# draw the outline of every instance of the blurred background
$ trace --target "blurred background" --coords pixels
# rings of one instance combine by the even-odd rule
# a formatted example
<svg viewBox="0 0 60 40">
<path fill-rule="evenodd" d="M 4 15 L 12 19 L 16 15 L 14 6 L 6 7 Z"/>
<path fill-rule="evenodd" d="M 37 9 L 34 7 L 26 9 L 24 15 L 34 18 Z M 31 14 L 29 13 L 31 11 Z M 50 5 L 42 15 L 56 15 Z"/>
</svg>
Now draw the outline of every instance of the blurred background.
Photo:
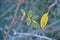
<svg viewBox="0 0 60 40">
<path fill-rule="evenodd" d="M 24 0 L 24 3 L 21 4 L 16 15 L 18 17 L 15 20 L 14 24 L 13 24 L 12 28 L 9 34 L 8 40 L 40 40 L 39 38 L 33 36 L 25 36 L 25 35 L 19 36 L 19 35 L 14 35 L 14 31 L 19 32 L 19 33 L 31 33 L 31 34 L 34 33 L 34 34 L 39 34 L 40 35 L 42 34 L 42 31 L 40 29 L 36 29 L 36 28 L 32 27 L 32 25 L 29 25 L 29 26 L 26 24 L 26 18 L 24 18 L 24 20 L 22 21 L 20 19 L 22 18 L 20 16 L 22 16 L 22 14 L 21 14 L 21 9 L 24 9 L 25 10 L 26 14 L 28 13 L 29 10 L 32 10 L 33 11 L 33 15 L 32 16 L 38 16 L 36 21 L 40 24 L 40 19 L 41 19 L 41 17 L 44 13 L 48 11 L 48 7 L 51 7 L 50 12 L 49 12 L 49 20 L 48 20 L 48 23 L 45 29 L 45 36 L 46 36 L 53 39 L 53 40 L 60 40 L 60 0 Z M 0 0 L 0 40 L 4 40 L 4 38 L 9 28 L 10 23 L 11 24 L 11 22 L 14 16 L 14 12 L 17 6 L 17 3 L 22 0 Z M 54 5 L 53 3 L 55 3 Z M 53 4 L 53 5 L 52 4 Z M 52 6 L 52 7 L 51 6 Z M 40 31 L 39 30 L 40 30 Z M 45 40 L 46 40 L 46 39 Z"/>
</svg>

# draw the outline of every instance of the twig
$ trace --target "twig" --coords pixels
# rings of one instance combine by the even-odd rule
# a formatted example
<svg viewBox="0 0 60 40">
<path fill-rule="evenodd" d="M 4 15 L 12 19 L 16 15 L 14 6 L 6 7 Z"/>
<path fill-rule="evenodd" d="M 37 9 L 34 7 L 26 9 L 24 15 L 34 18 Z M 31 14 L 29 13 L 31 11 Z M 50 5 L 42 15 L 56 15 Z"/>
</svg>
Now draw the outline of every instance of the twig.
<svg viewBox="0 0 60 40">
<path fill-rule="evenodd" d="M 24 1 L 22 0 L 18 2 L 17 5 L 14 15 L 14 16 L 12 20 L 10 25 L 9 26 L 8 32 L 6 34 L 6 38 L 5 36 L 4 40 L 7 40 L 9 34 L 15 21 L 16 17 L 16 15 L 20 6 Z"/>
<path fill-rule="evenodd" d="M 41 36 L 36 34 L 26 33 L 22 33 L 14 32 L 14 35 L 18 34 L 19 35 L 23 35 L 30 36 L 34 36 L 39 38 L 43 38 L 48 40 L 52 40 L 52 38 L 49 38 L 45 36 Z"/>
<path fill-rule="evenodd" d="M 56 1 L 48 7 L 48 11 L 49 10 L 56 5 L 57 2 Z"/>
<path fill-rule="evenodd" d="M 56 5 L 55 1 L 53 4 L 49 6 L 49 10 L 50 9 L 54 6 Z"/>
</svg>

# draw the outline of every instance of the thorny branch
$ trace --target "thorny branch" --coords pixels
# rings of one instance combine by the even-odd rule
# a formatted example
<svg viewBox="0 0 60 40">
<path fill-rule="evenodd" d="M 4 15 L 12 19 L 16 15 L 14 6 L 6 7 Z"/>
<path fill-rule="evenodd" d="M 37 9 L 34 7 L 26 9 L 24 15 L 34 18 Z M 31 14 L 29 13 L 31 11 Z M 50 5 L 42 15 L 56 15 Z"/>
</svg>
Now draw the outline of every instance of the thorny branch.
<svg viewBox="0 0 60 40">
<path fill-rule="evenodd" d="M 15 21 L 18 10 L 20 6 L 24 1 L 22 0 L 18 2 L 17 5 L 14 15 L 14 16 L 12 20 L 10 25 L 9 26 L 8 32 L 6 34 L 6 38 L 5 36 L 4 40 L 7 40 L 9 34 Z"/>
</svg>

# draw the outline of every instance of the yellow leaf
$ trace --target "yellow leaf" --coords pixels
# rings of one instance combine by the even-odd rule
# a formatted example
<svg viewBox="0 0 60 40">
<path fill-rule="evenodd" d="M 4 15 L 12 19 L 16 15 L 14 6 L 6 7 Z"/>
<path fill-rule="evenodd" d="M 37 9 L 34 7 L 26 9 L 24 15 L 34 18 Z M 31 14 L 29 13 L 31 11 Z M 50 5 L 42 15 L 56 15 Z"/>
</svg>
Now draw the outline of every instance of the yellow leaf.
<svg viewBox="0 0 60 40">
<path fill-rule="evenodd" d="M 41 28 L 45 28 L 46 25 L 48 21 L 48 13 L 49 12 L 45 13 L 42 17 L 40 22 Z"/>
</svg>

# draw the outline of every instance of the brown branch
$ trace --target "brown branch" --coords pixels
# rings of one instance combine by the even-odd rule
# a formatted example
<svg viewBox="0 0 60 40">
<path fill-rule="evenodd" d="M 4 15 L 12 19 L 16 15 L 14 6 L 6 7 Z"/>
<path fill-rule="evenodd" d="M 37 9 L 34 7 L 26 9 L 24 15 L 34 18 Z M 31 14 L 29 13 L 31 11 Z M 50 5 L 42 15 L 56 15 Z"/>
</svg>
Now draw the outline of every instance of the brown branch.
<svg viewBox="0 0 60 40">
<path fill-rule="evenodd" d="M 18 2 L 17 5 L 14 15 L 13 19 L 12 20 L 10 26 L 9 24 L 9 28 L 6 34 L 6 38 L 5 36 L 4 40 L 7 40 L 8 37 L 13 25 L 15 21 L 18 10 L 20 6 L 24 1 L 22 0 Z"/>
</svg>

